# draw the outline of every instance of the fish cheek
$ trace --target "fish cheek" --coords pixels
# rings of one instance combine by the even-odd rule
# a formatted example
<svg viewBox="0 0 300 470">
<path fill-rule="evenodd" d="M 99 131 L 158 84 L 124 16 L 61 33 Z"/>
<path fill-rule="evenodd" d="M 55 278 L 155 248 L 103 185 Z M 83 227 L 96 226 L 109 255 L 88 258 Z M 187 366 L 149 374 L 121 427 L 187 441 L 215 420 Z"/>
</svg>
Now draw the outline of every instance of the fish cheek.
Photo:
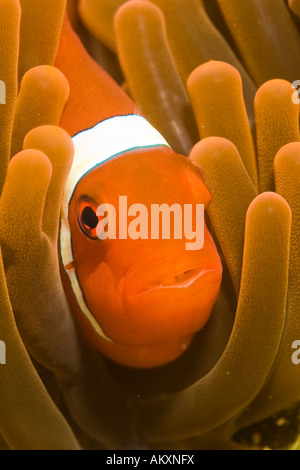
<svg viewBox="0 0 300 470">
<path fill-rule="evenodd" d="M 84 299 L 87 306 L 90 311 L 107 335 L 113 339 L 114 339 L 114 324 L 122 314 L 123 306 L 121 285 L 116 283 L 115 277 L 113 272 L 109 265 L 104 261 L 98 261 L 100 262 L 86 263 L 78 267 L 77 272 L 77 277 L 82 290 Z"/>
</svg>

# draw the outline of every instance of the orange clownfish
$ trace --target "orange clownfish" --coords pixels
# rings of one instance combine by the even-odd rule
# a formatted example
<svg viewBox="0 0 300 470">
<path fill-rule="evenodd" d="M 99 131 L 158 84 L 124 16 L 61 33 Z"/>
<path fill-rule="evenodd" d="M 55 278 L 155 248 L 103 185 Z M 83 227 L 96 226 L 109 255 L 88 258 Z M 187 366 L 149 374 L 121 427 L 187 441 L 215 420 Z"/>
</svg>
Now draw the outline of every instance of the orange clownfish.
<svg viewBox="0 0 300 470">
<path fill-rule="evenodd" d="M 206 209 L 212 198 L 198 169 L 184 156 L 174 153 L 165 140 L 143 117 L 136 113 L 136 106 L 111 77 L 92 60 L 66 19 L 55 64 L 69 80 L 71 94 L 60 124 L 73 138 L 75 154 L 63 196 L 60 235 L 60 253 L 62 264 L 62 277 L 68 299 L 81 328 L 93 345 L 108 358 L 123 365 L 140 368 L 154 367 L 165 364 L 179 357 L 192 340 L 194 333 L 203 327 L 208 320 L 219 291 L 222 274 L 221 262 L 213 240 L 203 220 L 204 239 L 202 249 L 186 250 L 186 237 L 169 238 L 138 236 L 129 237 L 121 223 L 125 221 L 126 228 L 132 218 L 126 211 L 138 204 L 150 212 L 153 205 L 191 207 L 202 203 Z M 116 238 L 99 237 L 98 229 L 105 216 L 97 210 L 104 205 L 115 208 L 115 219 L 111 221 L 108 213 L 108 227 L 111 222 L 120 235 Z M 122 213 L 120 201 L 127 206 Z M 144 219 L 146 228 L 149 221 Z"/>
</svg>

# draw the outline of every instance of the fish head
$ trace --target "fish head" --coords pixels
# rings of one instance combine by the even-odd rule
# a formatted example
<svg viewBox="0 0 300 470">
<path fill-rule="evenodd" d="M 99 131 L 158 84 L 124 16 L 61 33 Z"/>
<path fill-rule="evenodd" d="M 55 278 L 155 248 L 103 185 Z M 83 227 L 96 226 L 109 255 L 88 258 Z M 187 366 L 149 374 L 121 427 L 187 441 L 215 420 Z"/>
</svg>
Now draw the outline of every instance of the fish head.
<svg viewBox="0 0 300 470">
<path fill-rule="evenodd" d="M 222 264 L 212 237 L 206 226 L 203 214 L 212 197 L 204 182 L 202 174 L 186 157 L 176 154 L 168 147 L 160 146 L 141 149 L 134 149 L 115 156 L 91 170 L 80 179 L 70 200 L 68 217 L 73 261 L 65 270 L 74 277 L 69 282 L 69 292 L 73 297 L 73 304 L 80 304 L 77 316 L 83 329 L 93 344 L 105 355 L 122 364 L 134 367 L 153 367 L 173 360 L 183 352 L 191 341 L 194 334 L 204 326 L 208 320 L 219 291 L 222 275 Z M 71 285 L 75 279 L 76 289 Z"/>
</svg>

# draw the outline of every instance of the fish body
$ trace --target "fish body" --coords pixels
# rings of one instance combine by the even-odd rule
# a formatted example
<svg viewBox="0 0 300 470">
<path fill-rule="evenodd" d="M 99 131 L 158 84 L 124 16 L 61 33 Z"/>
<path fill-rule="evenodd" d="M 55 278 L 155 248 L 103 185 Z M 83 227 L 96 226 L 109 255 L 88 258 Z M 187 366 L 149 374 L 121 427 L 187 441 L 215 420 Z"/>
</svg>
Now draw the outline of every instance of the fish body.
<svg viewBox="0 0 300 470">
<path fill-rule="evenodd" d="M 109 358 L 124 365 L 134 367 L 155 367 L 176 359 L 188 347 L 195 333 L 206 324 L 218 294 L 222 275 L 222 266 L 213 240 L 203 220 L 203 243 L 200 249 L 187 249 L 189 241 L 185 233 L 180 237 L 175 237 L 175 221 L 170 214 L 170 237 L 163 238 L 161 226 L 153 237 L 151 224 L 153 207 L 175 207 L 185 209 L 203 205 L 206 209 L 212 198 L 198 169 L 186 157 L 174 153 L 165 140 L 143 117 L 136 113 L 136 106 L 116 83 L 89 56 L 66 20 L 55 65 L 66 75 L 70 84 L 71 94 L 60 124 L 72 136 L 75 148 L 75 155 L 63 196 L 60 238 L 63 283 L 69 302 L 84 333 L 95 347 Z M 106 219 L 106 231 L 111 229 L 118 236 L 106 237 L 103 224 Z M 100 207 L 113 209 L 112 215 L 98 212 Z M 190 229 L 195 231 L 195 221 Z"/>
</svg>

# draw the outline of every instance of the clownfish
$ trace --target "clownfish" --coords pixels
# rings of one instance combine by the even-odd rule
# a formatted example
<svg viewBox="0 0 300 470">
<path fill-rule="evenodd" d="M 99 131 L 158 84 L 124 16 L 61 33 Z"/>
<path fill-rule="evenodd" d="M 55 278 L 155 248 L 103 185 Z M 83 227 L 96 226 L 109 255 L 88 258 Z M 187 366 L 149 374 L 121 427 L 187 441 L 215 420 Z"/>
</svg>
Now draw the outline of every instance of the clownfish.
<svg viewBox="0 0 300 470">
<path fill-rule="evenodd" d="M 66 18 L 63 28 L 55 66 L 63 72 L 70 84 L 70 97 L 59 124 L 72 136 L 75 149 L 74 159 L 63 194 L 59 245 L 62 280 L 69 303 L 81 329 L 90 342 L 106 357 L 125 366 L 144 368 L 160 366 L 178 358 L 191 342 L 194 334 L 206 324 L 219 291 L 222 275 L 222 264 L 212 237 L 203 221 L 204 238 L 202 249 L 186 250 L 186 238 L 149 238 L 121 236 L 115 239 L 98 237 L 98 228 L 102 219 L 97 208 L 108 203 L 115 208 L 117 225 L 121 219 L 119 201 L 126 196 L 128 206 L 139 204 L 150 210 L 153 204 L 188 205 L 203 204 L 206 209 L 212 197 L 204 182 L 202 173 L 185 157 L 175 153 L 157 130 L 142 116 L 136 112 L 136 106 L 120 87 L 88 54 Z"/>
</svg>

